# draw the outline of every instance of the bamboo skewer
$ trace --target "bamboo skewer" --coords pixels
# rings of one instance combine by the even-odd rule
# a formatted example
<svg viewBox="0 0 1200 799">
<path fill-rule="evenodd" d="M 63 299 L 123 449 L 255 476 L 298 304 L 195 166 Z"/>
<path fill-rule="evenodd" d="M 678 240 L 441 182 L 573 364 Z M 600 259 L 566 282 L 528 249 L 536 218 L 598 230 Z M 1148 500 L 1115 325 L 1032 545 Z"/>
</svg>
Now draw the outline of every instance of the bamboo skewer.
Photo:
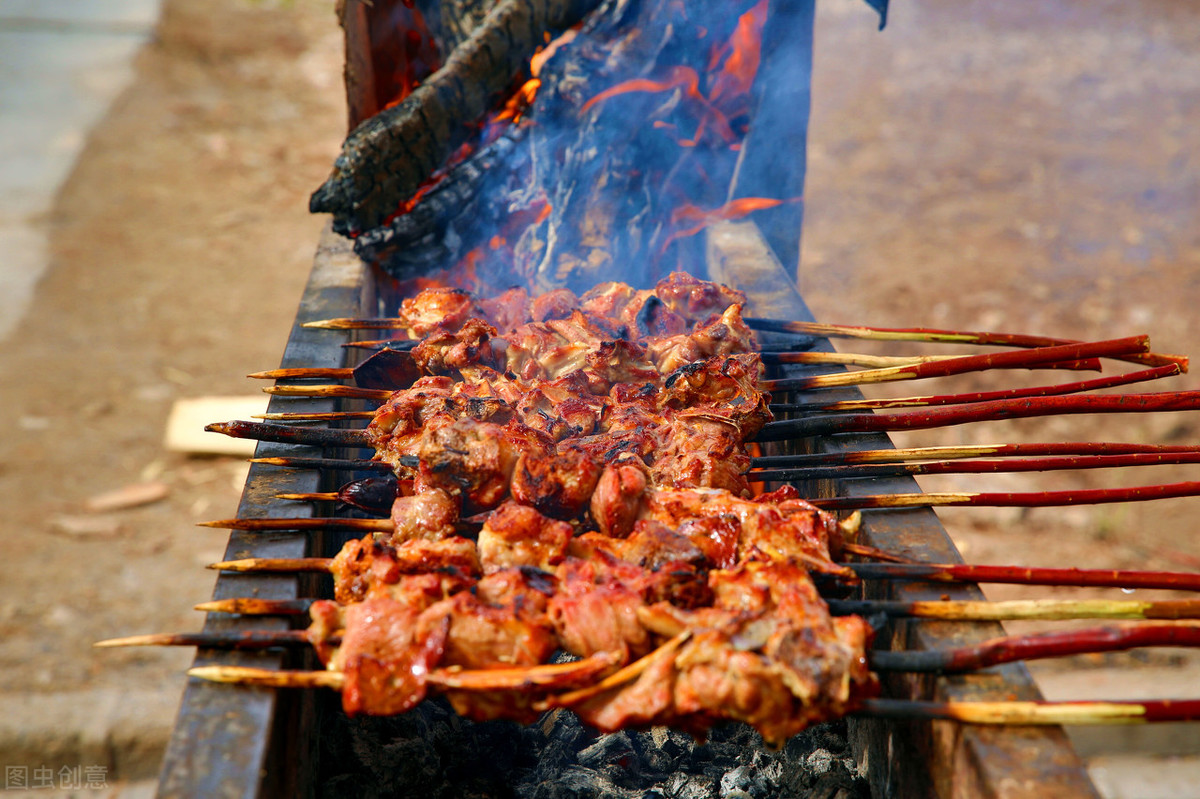
<svg viewBox="0 0 1200 799">
<path fill-rule="evenodd" d="M 1059 586 L 1104 587 L 1131 589 L 1156 589 L 1200 591 L 1200 573 L 1163 571 L 1090 569 L 994 565 L 913 563 L 873 547 L 849 543 L 843 546 L 847 553 L 884 560 L 879 563 L 844 563 L 861 579 L 897 579 L 933 582 L 964 582 Z M 212 563 L 208 568 L 242 572 L 330 572 L 334 560 L 330 558 L 269 559 L 265 557 Z M 196 608 L 218 612 L 241 612 L 233 600 L 214 600 Z M 254 600 L 256 602 L 289 602 L 293 600 Z"/>
<path fill-rule="evenodd" d="M 803 412 L 840 412 L 913 407 L 930 407 L 955 404 L 966 404 L 999 400 L 1071 394 L 1094 390 L 1099 390 L 1177 375 L 1181 372 L 1176 364 L 1088 381 L 997 391 L 908 397 L 891 399 L 830 401 L 823 400 L 795 403 L 771 403 L 767 406 L 774 413 Z M 341 412 L 287 413 L 267 413 L 252 417 L 266 420 L 321 421 L 373 418 L 374 411 L 347 411 Z M 307 395 L 311 391 L 318 397 L 328 389 L 324 386 L 289 387 L 289 396 Z M 366 389 L 360 398 L 364 399 L 379 400 L 376 389 Z"/>
<path fill-rule="evenodd" d="M 193 609 L 204 612 L 249 615 L 304 615 L 308 612 L 313 600 L 309 599 L 265 599 L 253 597 L 244 597 L 210 601 L 197 604 Z"/>
<path fill-rule="evenodd" d="M 1160 379 L 1180 374 L 1182 370 L 1176 363 L 1165 366 L 1085 381 L 1014 389 L 943 395 L 932 395 L 887 399 L 870 399 L 831 401 L 817 399 L 794 403 L 771 403 L 770 407 L 773 412 L 841 412 L 910 407 L 929 407 L 956 404 L 963 404 L 1029 397 L 1075 394 Z"/>
<path fill-rule="evenodd" d="M 876 718 L 950 720 L 965 723 L 991 725 L 1101 725 L 1188 721 L 1200 719 L 1200 700 L 1150 700 L 1119 702 L 1053 702 L 1013 701 L 983 702 L 925 702 L 912 700 L 868 699 L 862 700 L 854 714 Z"/>
<path fill-rule="evenodd" d="M 615 653 L 601 652 L 579 660 L 555 664 L 543 664 L 534 666 L 471 670 L 450 667 L 430 670 L 423 678 L 427 684 L 447 689 L 464 690 L 517 690 L 546 685 L 561 685 L 569 681 L 576 682 L 591 679 L 614 665 L 618 657 Z M 215 682 L 272 687 L 299 688 L 332 688 L 340 691 L 344 684 L 344 675 L 338 671 L 274 671 L 261 668 L 217 665 L 196 667 L 189 670 L 187 675 Z"/>
<path fill-rule="evenodd" d="M 227 630 L 218 632 L 176 633 L 166 633 L 131 636 L 100 641 L 93 644 L 94 648 L 107 648 L 141 646 L 189 646 L 238 650 L 253 650 L 310 644 L 305 630 Z"/>
<path fill-rule="evenodd" d="M 262 388 L 263 393 L 275 396 L 314 398 L 339 398 L 387 401 L 395 391 L 387 389 L 365 388 L 335 384 L 321 384 L 319 385 L 276 385 Z"/>
<path fill-rule="evenodd" d="M 1200 409 L 1200 390 L 1145 394 L 1052 396 L 1002 400 L 972 404 L 962 407 L 937 408 L 925 411 L 893 413 L 860 413 L 781 420 L 767 423 L 754 440 L 768 441 L 852 432 L 877 432 L 926 429 L 985 421 L 994 421 L 1050 415 L 1101 413 L 1137 413 L 1194 410 Z"/>
<path fill-rule="evenodd" d="M 212 682 L 274 688 L 328 688 L 341 692 L 345 682 L 343 673 L 339 671 L 275 671 L 260 668 L 219 665 L 194 667 L 188 670 L 187 675 Z"/>
<path fill-rule="evenodd" d="M 753 457 L 750 466 L 757 468 L 802 468 L 812 466 L 891 463 L 930 460 L 945 460 L 981 457 L 1025 457 L 1078 455 L 1082 456 L 1121 455 L 1145 453 L 1176 454 L 1195 452 L 1200 448 L 1193 445 L 1171 445 L 1137 444 L 1118 442 L 1051 442 L 1043 443 L 962 445 L 866 450 L 826 453 L 816 453 Z"/>
<path fill-rule="evenodd" d="M 861 579 L 895 579 L 934 582 L 962 582 L 1060 586 L 1105 587 L 1128 589 L 1160 589 L 1200 591 L 1200 573 L 1161 571 L 1092 569 L 969 564 L 889 563 L 844 563 Z"/>
<path fill-rule="evenodd" d="M 1122 455 L 1074 456 L 1037 458 L 1009 458 L 978 460 L 951 460 L 910 463 L 839 465 L 750 471 L 746 475 L 753 480 L 763 482 L 807 480 L 822 478 L 848 479 L 911 475 L 1015 473 L 1019 472 L 1131 467 L 1155 465 L 1200 463 L 1200 448 L 1189 452 L 1169 454 L 1149 453 Z"/>
<path fill-rule="evenodd" d="M 1021 348 L 1040 348 L 1080 343 L 1070 339 L 1018 334 L 945 330 L 929 328 L 886 328 L 859 326 L 851 326 L 799 321 L 785 321 L 748 317 L 745 322 L 754 329 L 766 332 L 794 333 L 815 338 L 849 338 L 880 341 L 898 341 L 1016 347 Z M 1125 355 L 1121 359 L 1153 366 L 1175 363 L 1185 368 L 1189 359 L 1185 356 L 1151 353 Z"/>
<path fill-rule="evenodd" d="M 1142 501 L 1195 496 L 1200 494 L 1200 482 L 1188 482 L 1121 488 L 1034 492 L 988 492 L 904 493 L 810 499 L 813 505 L 826 510 L 838 510 L 954 506 L 999 507 L 1043 507 Z"/>
<path fill-rule="evenodd" d="M 204 430 L 223 434 L 236 438 L 249 438 L 263 441 L 318 446 L 347 447 L 368 447 L 369 443 L 365 431 L 361 430 L 321 428 L 305 428 L 271 423 L 236 421 L 208 424 Z"/>
<path fill-rule="evenodd" d="M 314 469 L 325 469 L 343 471 L 365 470 L 391 472 L 393 467 L 385 462 L 368 459 L 303 458 L 305 457 L 265 457 L 250 459 L 248 462 L 287 468 Z"/>
<path fill-rule="evenodd" d="M 197 526 L 212 528 L 236 530 L 255 532 L 289 530 L 301 531 L 322 530 L 348 530 L 360 532 L 394 532 L 396 524 L 390 519 L 362 519 L 342 517 L 312 517 L 310 518 L 236 518 L 198 522 Z"/>
<path fill-rule="evenodd" d="M 967 356 L 956 356 L 929 361 L 851 372 L 841 372 L 814 376 L 765 380 L 759 384 L 765 390 L 805 390 L 938 377 L 995 369 L 1047 368 L 1068 366 L 1099 369 L 1099 362 L 1088 362 L 1093 359 L 1148 351 L 1148 337 L 1143 335 L 1105 341 Z M 371 389 L 337 385 L 321 386 L 275 386 L 263 391 L 286 396 L 318 396 L 386 399 L 385 389 Z"/>
<path fill-rule="evenodd" d="M 801 469 L 831 466 L 899 463 L 924 460 L 947 460 L 989 456 L 995 457 L 1084 455 L 1155 454 L 1172 455 L 1198 452 L 1200 448 L 1186 445 L 1156 445 L 1107 442 L 1054 442 L 1050 443 L 1004 444 L 903 448 L 849 452 L 763 456 L 751 457 L 751 467 L 761 469 Z M 391 471 L 392 467 L 387 463 L 370 459 L 347 459 L 292 457 L 251 458 L 249 462 L 287 468 L 311 469 Z"/>
<path fill-rule="evenodd" d="M 870 653 L 871 669 L 878 670 L 914 672 L 960 673 L 1012 662 L 1126 650 L 1145 647 L 1200 647 L 1200 626 L 1176 624 L 1146 624 L 1121 627 L 1103 627 L 1021 636 L 1008 636 L 989 640 L 977 645 L 953 649 L 912 651 L 891 651 L 875 650 Z"/>
<path fill-rule="evenodd" d="M 1149 700 L 1125 702 L 1044 702 L 1018 701 L 981 702 L 931 702 L 885 699 L 863 699 L 851 714 L 878 718 L 943 719 L 975 724 L 1038 725 L 1070 725 L 1129 724 L 1195 720 L 1200 718 L 1200 700 Z M 227 666 L 200 666 L 188 670 L 189 676 L 220 683 L 280 688 L 326 688 L 341 691 L 346 681 L 341 671 L 274 671 L 249 667 Z M 452 688 L 479 687 L 485 690 L 502 690 L 509 686 L 496 686 L 497 675 L 489 674 L 489 669 L 476 672 L 436 669 L 427 674 L 426 683 Z M 513 669 L 512 689 L 527 687 L 531 681 L 523 670 Z M 580 665 L 576 663 L 556 664 L 559 669 Z M 544 681 L 557 684 L 561 679 L 556 675 Z M 480 686 L 470 685 L 476 673 Z"/>
<path fill-rule="evenodd" d="M 868 654 L 872 670 L 932 673 L 961 673 L 1013 662 L 1154 647 L 1200 647 L 1200 626 L 1175 624 L 1147 624 L 1122 627 L 1104 627 L 1020 636 L 1008 636 L 992 639 L 977 645 L 937 650 L 900 651 L 873 650 Z M 149 634 L 110 639 L 93 643 L 96 648 L 148 646 L 188 646 L 237 650 L 251 650 L 310 645 L 309 638 L 305 630 L 252 631 L 227 630 L 212 632 Z M 654 657 L 639 660 L 579 693 L 597 693 L 637 677 Z M 678 635 L 656 650 L 655 657 L 670 655 L 682 640 Z M 505 669 L 481 670 L 479 678 L 461 680 L 457 687 L 483 682 L 482 674 Z M 322 642 L 334 646 L 340 645 L 341 637 L 335 635 Z"/>
<path fill-rule="evenodd" d="M 240 572 L 310 572 L 327 573 L 331 571 L 334 559 L 321 557 L 311 557 L 309 558 L 250 558 L 219 562 L 208 565 L 208 569 Z"/>
<path fill-rule="evenodd" d="M 1107 619 L 1114 620 L 1163 620 L 1200 619 L 1200 600 L 1051 600 L 1047 599 L 994 602 L 978 600 L 915 601 L 859 600 L 828 600 L 831 614 L 868 616 L 880 614 L 890 617 L 903 617 L 967 621 Z"/>
<path fill-rule="evenodd" d="M 1148 337 L 1144 335 L 1111 340 L 959 357 L 937 362 L 809 377 L 785 378 L 761 381 L 760 386 L 765 390 L 804 390 L 937 377 L 1001 368 L 1047 368 L 1051 364 L 1076 361 L 1097 357 L 1112 357 L 1148 351 Z"/>
<path fill-rule="evenodd" d="M 258 414 L 252 415 L 251 418 L 267 421 L 283 421 L 302 422 L 356 420 L 361 419 L 373 419 L 377 411 L 365 410 L 363 411 L 344 411 L 304 413 L 296 412 L 281 412 Z"/>
</svg>

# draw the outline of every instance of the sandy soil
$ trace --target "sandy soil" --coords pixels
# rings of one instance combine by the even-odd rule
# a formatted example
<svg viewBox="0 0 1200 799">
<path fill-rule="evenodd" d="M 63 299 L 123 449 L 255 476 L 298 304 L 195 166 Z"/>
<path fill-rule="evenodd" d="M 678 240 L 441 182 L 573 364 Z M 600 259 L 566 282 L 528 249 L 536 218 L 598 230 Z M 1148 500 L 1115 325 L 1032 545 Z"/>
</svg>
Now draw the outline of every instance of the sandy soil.
<svg viewBox="0 0 1200 799">
<path fill-rule="evenodd" d="M 306 213 L 307 195 L 325 176 L 344 129 L 338 32 L 328 3 L 300 0 L 281 4 L 226 0 L 168 0 L 158 40 L 137 60 L 138 79 L 93 135 L 54 212 L 53 264 L 28 318 L 0 351 L 0 406 L 6 409 L 0 447 L 1 540 L 9 563 L 0 598 L 0 692 L 57 692 L 136 685 L 178 693 L 190 651 L 93 652 L 90 642 L 108 636 L 199 627 L 192 605 L 209 596 L 213 575 L 201 568 L 222 554 L 224 535 L 192 526 L 200 519 L 233 515 L 244 471 L 240 460 L 190 458 L 163 450 L 167 412 L 175 398 L 254 392 L 243 374 L 277 364 L 323 221 Z M 1158 350 L 1199 354 L 1200 241 L 1193 225 L 1200 199 L 1200 174 L 1189 137 L 1200 116 L 1200 69 L 1195 12 L 1179 4 L 1147 2 L 1134 20 L 1114 2 L 1029 16 L 930 0 L 898 4 L 887 33 L 877 34 L 867 13 L 848 0 L 823 6 L 819 30 L 802 289 L 819 318 L 840 322 L 1003 329 L 1085 339 L 1149 332 Z M 957 511 L 942 517 L 968 557 L 980 561 L 1200 569 L 1200 540 L 1190 532 L 1196 499 L 1080 509 Z M 1200 434 L 1194 413 L 978 425 L 912 437 L 918 443 L 1103 439 L 1187 443 Z M 929 490 L 1027 490 L 1184 480 L 1196 469 L 1158 467 L 1142 472 L 1003 476 L 926 482 Z M 102 515 L 86 511 L 88 497 L 148 481 L 166 485 L 166 500 Z M 963 379 L 938 391 L 996 386 L 1030 378 L 1008 375 Z M 1170 385 L 1194 389 L 1194 377 Z"/>
<path fill-rule="evenodd" d="M 324 177 L 344 129 L 339 32 L 329 4 L 307 0 L 282 4 L 222 0 L 173 0 L 166 4 L 157 40 L 137 58 L 137 79 L 95 131 L 53 211 L 53 262 L 24 323 L 0 351 L 0 407 L 5 408 L 0 477 L 7 570 L 0 607 L 0 691 L 52 692 L 134 684 L 180 686 L 190 652 L 92 652 L 89 644 L 98 638 L 149 630 L 196 629 L 201 621 L 190 606 L 210 595 L 213 574 L 202 567 L 223 553 L 224 534 L 194 528 L 194 521 L 233 514 L 246 467 L 236 459 L 197 459 L 163 451 L 164 425 L 173 399 L 206 395 L 248 394 L 257 391 L 242 375 L 277 364 L 310 267 L 321 220 L 308 214 L 304 198 Z M 89 497 L 142 483 L 161 483 L 170 491 L 165 501 L 99 515 L 85 510 Z"/>
</svg>

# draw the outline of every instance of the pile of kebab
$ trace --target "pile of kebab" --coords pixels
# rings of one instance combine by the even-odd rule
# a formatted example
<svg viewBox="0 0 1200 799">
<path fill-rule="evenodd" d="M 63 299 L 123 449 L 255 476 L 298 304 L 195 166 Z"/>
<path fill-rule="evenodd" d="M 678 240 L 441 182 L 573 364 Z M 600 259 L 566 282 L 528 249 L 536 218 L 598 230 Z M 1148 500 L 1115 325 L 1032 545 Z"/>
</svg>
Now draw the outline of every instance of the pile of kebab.
<svg viewBox="0 0 1200 799">
<path fill-rule="evenodd" d="M 632 724 L 668 723 L 700 731 L 721 717 L 746 721 L 777 742 L 819 719 L 842 715 L 858 698 L 874 693 L 876 683 L 865 662 L 870 628 L 859 616 L 831 617 L 810 578 L 811 571 L 847 574 L 835 561 L 849 526 L 800 499 L 793 487 L 751 498 L 746 443 L 770 418 L 755 334 L 741 321 L 743 294 L 679 273 L 644 292 L 614 283 L 581 298 L 558 291 L 529 301 L 515 292 L 478 304 L 465 292 L 434 289 L 404 303 L 411 334 L 422 339 L 411 354 L 427 375 L 391 395 L 367 426 L 366 437 L 399 479 L 388 530 L 349 543 L 332 562 L 336 599 L 313 603 L 308 638 L 329 670 L 341 675 L 344 706 L 349 713 L 392 714 L 405 711 L 436 687 L 466 717 L 530 719 L 548 707 L 569 707 L 598 728 L 611 730 Z M 459 670 L 475 675 L 469 689 L 427 677 Z M 485 517 L 476 535 L 467 537 L 464 519 Z M 580 659 L 563 665 L 548 662 L 560 650 Z"/>
<path fill-rule="evenodd" d="M 443 694 L 464 717 L 530 720 L 549 708 L 569 708 L 600 730 L 662 723 L 701 732 L 722 718 L 745 721 L 776 743 L 815 722 L 864 706 L 879 686 L 867 663 L 872 627 L 859 615 L 831 615 L 812 577 L 855 581 L 854 569 L 838 563 L 854 535 L 856 515 L 842 522 L 801 498 L 791 486 L 754 497 L 748 479 L 748 443 L 772 418 L 755 334 L 742 317 L 742 293 L 677 272 L 648 291 L 607 283 L 579 298 L 563 289 L 531 299 L 519 289 L 485 301 L 457 289 L 429 289 L 403 302 L 402 323 L 412 338 L 411 359 L 425 375 L 389 395 L 360 437 L 395 474 L 388 520 L 346 519 L 341 526 L 375 530 L 331 558 L 286 566 L 326 570 L 334 576 L 335 598 L 305 605 L 313 623 L 302 635 L 328 669 L 305 683 L 337 687 L 350 714 L 388 715 L 406 711 L 432 691 Z M 304 527 L 334 521 L 245 519 L 209 525 L 254 530 Z M 235 600 L 223 610 L 265 612 Z M 254 563 L 226 562 L 218 567 L 253 571 Z M 1177 630 L 1158 630 L 1173 642 L 1186 640 Z M 239 435 L 234 423 L 211 427 Z M 1119 645 L 1146 645 L 1146 635 Z M 293 672 L 275 684 L 297 684 Z"/>
</svg>

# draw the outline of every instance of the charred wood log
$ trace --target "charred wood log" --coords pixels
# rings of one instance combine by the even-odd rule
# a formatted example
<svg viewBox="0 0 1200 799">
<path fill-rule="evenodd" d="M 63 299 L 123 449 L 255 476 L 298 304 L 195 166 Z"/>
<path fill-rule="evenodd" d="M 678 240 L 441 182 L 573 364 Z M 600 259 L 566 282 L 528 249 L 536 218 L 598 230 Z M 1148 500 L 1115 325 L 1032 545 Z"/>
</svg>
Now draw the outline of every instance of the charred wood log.
<svg viewBox="0 0 1200 799">
<path fill-rule="evenodd" d="M 524 134 L 524 128 L 513 126 L 503 135 L 454 168 L 408 213 L 397 217 L 387 224 L 364 232 L 354 241 L 354 251 L 364 260 L 376 263 L 389 274 L 399 279 L 415 276 L 431 267 L 452 265 L 475 245 L 477 237 L 497 228 L 504 206 L 493 202 L 478 202 L 485 185 L 498 178 L 499 168 L 512 158 Z M 459 220 L 467 220 L 466 224 L 455 224 Z"/>
<path fill-rule="evenodd" d="M 598 0 L 501 0 L 468 39 L 450 55 L 443 66 L 401 103 L 366 120 L 350 134 L 328 180 L 311 196 L 310 211 L 334 214 L 334 229 L 343 234 L 376 228 L 398 209 L 468 136 L 470 123 L 482 117 L 527 64 L 548 31 L 572 25 L 598 4 Z"/>
</svg>

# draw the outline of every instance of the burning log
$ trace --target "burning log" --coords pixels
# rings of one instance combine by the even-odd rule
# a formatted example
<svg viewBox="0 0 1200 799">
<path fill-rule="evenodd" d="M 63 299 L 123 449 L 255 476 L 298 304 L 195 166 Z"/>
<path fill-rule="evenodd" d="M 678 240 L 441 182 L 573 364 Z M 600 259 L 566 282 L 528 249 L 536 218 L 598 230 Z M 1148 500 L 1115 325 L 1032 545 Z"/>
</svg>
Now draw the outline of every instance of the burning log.
<svg viewBox="0 0 1200 799">
<path fill-rule="evenodd" d="M 334 229 L 344 234 L 377 228 L 409 198 L 468 136 L 469 124 L 483 117 L 526 65 L 547 32 L 572 26 L 596 6 L 598 0 L 501 0 L 475 30 L 446 60 L 444 65 L 402 102 L 367 119 L 350 134 L 328 180 L 311 196 L 310 211 L 334 214 Z"/>
</svg>

